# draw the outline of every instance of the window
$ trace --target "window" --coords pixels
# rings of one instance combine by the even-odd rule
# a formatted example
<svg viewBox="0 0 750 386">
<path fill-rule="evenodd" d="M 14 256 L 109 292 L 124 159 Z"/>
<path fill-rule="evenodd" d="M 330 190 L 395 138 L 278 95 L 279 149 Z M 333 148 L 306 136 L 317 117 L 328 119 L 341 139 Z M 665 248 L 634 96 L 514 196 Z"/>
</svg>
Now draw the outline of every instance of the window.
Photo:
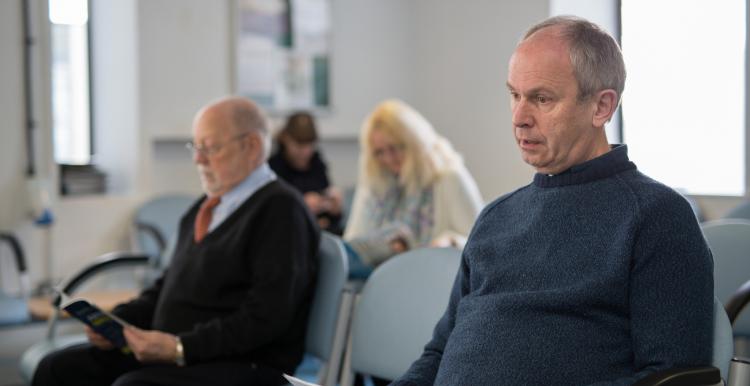
<svg viewBox="0 0 750 386">
<path fill-rule="evenodd" d="M 621 9 L 622 25 L 622 45 L 628 76 L 623 99 L 623 132 L 631 157 L 644 173 L 673 187 L 691 194 L 708 195 L 745 195 L 745 51 L 746 21 L 745 0 L 710 1 L 706 0 L 665 0 L 653 1 L 623 0 Z"/>
<path fill-rule="evenodd" d="M 91 150 L 89 62 L 88 5 L 88 0 L 49 0 L 49 17 L 51 24 L 52 102 L 54 155 L 56 163 L 63 164 L 82 165 L 89 164 L 91 160 Z"/>
</svg>

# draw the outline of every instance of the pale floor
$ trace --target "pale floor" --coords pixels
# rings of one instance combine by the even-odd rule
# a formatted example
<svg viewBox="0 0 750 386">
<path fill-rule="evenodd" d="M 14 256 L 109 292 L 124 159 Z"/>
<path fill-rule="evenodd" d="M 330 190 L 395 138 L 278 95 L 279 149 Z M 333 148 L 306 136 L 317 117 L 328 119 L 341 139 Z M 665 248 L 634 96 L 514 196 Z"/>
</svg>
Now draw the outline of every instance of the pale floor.
<svg viewBox="0 0 750 386">
<path fill-rule="evenodd" d="M 25 350 L 35 343 L 44 339 L 47 326 L 45 322 L 36 322 L 17 326 L 10 326 L 0 327 L 0 386 L 15 386 L 24 384 L 18 372 L 18 364 L 20 357 Z M 61 333 L 74 333 L 81 332 L 80 323 L 71 320 L 60 322 L 58 331 Z"/>
</svg>

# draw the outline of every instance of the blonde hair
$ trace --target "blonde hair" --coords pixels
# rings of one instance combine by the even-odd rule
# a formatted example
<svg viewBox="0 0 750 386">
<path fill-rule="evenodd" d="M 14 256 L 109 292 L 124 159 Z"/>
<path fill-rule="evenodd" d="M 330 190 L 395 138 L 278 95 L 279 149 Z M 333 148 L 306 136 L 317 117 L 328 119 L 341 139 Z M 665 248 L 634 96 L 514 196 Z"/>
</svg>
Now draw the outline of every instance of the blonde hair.
<svg viewBox="0 0 750 386">
<path fill-rule="evenodd" d="M 360 138 L 360 183 L 366 186 L 376 194 L 382 196 L 388 188 L 390 173 L 382 167 L 374 155 L 370 139 L 373 131 L 381 132 L 403 148 L 404 160 L 398 178 L 399 185 L 406 187 L 406 194 L 413 194 L 434 183 L 444 171 L 453 169 L 462 162 L 460 156 L 446 139 L 438 134 L 430 123 L 416 110 L 401 100 L 392 99 L 381 102 L 363 122 Z"/>
</svg>

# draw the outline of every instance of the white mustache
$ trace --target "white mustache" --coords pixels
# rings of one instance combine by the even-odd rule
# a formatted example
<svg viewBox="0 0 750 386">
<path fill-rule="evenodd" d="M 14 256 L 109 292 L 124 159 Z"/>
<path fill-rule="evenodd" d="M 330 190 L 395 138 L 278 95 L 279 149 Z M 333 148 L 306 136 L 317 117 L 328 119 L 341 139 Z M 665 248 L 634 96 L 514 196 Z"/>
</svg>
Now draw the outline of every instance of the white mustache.
<svg viewBox="0 0 750 386">
<path fill-rule="evenodd" d="M 198 165 L 197 169 L 199 174 L 202 176 L 200 177 L 209 177 L 213 175 L 213 172 L 209 169 L 206 167 L 202 165 Z"/>
</svg>

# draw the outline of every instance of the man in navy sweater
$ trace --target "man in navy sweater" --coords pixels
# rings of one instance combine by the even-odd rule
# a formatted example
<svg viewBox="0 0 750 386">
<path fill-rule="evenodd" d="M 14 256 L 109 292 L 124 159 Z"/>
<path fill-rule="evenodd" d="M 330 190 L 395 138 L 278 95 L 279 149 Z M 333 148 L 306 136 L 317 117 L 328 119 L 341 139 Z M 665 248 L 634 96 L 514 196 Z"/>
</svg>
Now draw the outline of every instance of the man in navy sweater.
<svg viewBox="0 0 750 386">
<path fill-rule="evenodd" d="M 268 151 L 267 123 L 260 109 L 246 98 L 229 97 L 207 106 L 197 114 L 193 127 L 193 141 L 189 143 L 205 194 L 181 219 L 175 252 L 167 272 L 133 301 L 117 306 L 113 312 L 132 325 L 123 331 L 132 355 L 127 355 L 113 348 L 111 343 L 91 330 L 87 330 L 91 344 L 77 346 L 49 355 L 40 363 L 33 380 L 33 385 L 255 385 L 268 386 L 285 384 L 281 372 L 292 372 L 302 359 L 307 316 L 310 308 L 316 271 L 315 256 L 319 240 L 319 231 L 300 196 L 293 188 L 278 179 L 266 163 Z"/>
<path fill-rule="evenodd" d="M 624 87 L 625 71 L 621 52 L 615 40 L 593 23 L 573 17 L 555 17 L 530 28 L 510 59 L 507 86 L 510 92 L 513 130 L 523 159 L 538 171 L 532 183 L 495 200 L 481 213 L 468 240 L 447 309 L 420 357 L 393 386 L 455 385 L 629 385 L 654 372 L 674 367 L 710 365 L 712 350 L 712 308 L 713 296 L 712 257 L 688 203 L 678 193 L 640 173 L 628 158 L 626 146 L 609 146 L 603 129 L 616 110 Z"/>
</svg>

